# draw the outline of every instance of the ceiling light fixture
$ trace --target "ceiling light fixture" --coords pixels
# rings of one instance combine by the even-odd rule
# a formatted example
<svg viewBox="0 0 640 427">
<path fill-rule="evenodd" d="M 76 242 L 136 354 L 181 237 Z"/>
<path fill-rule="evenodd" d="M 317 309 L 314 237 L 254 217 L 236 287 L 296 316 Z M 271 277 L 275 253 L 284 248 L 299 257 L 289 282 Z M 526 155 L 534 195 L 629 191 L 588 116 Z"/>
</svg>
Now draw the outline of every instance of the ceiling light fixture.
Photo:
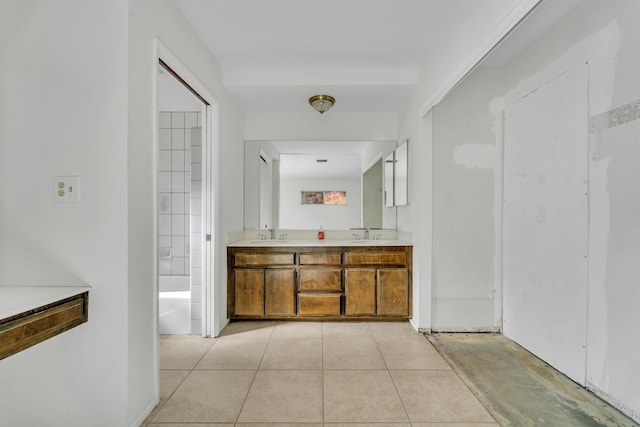
<svg viewBox="0 0 640 427">
<path fill-rule="evenodd" d="M 330 109 L 334 104 L 335 100 L 332 96 L 326 95 L 316 95 L 309 98 L 309 102 L 312 107 L 316 110 L 322 114 Z"/>
</svg>

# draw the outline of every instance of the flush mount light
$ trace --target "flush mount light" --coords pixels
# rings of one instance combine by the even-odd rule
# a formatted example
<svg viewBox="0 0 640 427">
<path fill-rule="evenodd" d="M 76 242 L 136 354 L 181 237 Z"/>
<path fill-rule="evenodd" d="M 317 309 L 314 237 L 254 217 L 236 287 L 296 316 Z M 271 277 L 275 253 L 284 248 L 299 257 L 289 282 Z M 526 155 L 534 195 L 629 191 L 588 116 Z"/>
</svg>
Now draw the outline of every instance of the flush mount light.
<svg viewBox="0 0 640 427">
<path fill-rule="evenodd" d="M 334 104 L 335 100 L 332 96 L 326 95 L 316 95 L 309 98 L 309 102 L 312 107 L 316 110 L 322 114 L 330 109 Z"/>
</svg>

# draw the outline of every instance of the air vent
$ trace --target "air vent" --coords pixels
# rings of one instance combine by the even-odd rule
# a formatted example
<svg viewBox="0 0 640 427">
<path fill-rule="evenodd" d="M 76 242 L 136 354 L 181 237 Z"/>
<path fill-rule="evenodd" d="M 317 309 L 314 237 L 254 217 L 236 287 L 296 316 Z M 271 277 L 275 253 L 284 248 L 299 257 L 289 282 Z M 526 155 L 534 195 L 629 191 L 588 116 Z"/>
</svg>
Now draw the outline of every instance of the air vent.
<svg viewBox="0 0 640 427">
<path fill-rule="evenodd" d="M 326 163 L 329 161 L 326 159 L 316 159 L 316 162 L 321 163 Z"/>
</svg>

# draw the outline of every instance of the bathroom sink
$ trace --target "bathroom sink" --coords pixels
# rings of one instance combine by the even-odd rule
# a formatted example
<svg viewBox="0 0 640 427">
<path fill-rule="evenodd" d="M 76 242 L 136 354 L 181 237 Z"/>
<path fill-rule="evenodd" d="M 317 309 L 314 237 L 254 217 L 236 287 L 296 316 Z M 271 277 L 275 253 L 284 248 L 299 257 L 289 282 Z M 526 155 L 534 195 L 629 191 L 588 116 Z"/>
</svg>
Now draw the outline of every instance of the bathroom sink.
<svg viewBox="0 0 640 427">
<path fill-rule="evenodd" d="M 257 241 L 252 241 L 249 243 L 254 244 L 262 244 L 266 245 L 281 244 L 285 244 L 289 242 L 286 240 L 255 240 Z"/>
<path fill-rule="evenodd" d="M 385 244 L 389 242 L 386 240 L 353 240 L 352 243 L 357 244 L 361 244 L 365 245 L 370 244 Z"/>
</svg>

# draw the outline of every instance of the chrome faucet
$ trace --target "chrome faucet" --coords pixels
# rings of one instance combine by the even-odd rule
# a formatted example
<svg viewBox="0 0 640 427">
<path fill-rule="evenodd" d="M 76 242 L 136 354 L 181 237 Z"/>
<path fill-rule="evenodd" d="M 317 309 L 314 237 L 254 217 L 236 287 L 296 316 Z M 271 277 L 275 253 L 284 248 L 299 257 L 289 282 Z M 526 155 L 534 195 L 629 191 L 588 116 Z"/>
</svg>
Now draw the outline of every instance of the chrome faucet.
<svg viewBox="0 0 640 427">
<path fill-rule="evenodd" d="M 369 235 L 370 231 L 369 228 L 365 228 L 364 236 L 364 240 L 369 240 Z"/>
<path fill-rule="evenodd" d="M 279 240 L 284 240 L 285 238 L 288 234 L 284 233 L 279 236 Z"/>
<path fill-rule="evenodd" d="M 266 230 L 269 231 L 270 235 L 270 239 L 273 240 L 277 239 L 276 238 L 276 236 L 275 229 L 274 228 Z"/>
<path fill-rule="evenodd" d="M 262 233 L 258 233 L 258 236 L 260 236 L 260 239 L 263 240 L 267 240 L 267 239 L 266 235 Z"/>
<path fill-rule="evenodd" d="M 355 240 L 360 240 L 360 236 L 357 234 L 354 233 L 351 235 L 355 237 Z"/>
</svg>

